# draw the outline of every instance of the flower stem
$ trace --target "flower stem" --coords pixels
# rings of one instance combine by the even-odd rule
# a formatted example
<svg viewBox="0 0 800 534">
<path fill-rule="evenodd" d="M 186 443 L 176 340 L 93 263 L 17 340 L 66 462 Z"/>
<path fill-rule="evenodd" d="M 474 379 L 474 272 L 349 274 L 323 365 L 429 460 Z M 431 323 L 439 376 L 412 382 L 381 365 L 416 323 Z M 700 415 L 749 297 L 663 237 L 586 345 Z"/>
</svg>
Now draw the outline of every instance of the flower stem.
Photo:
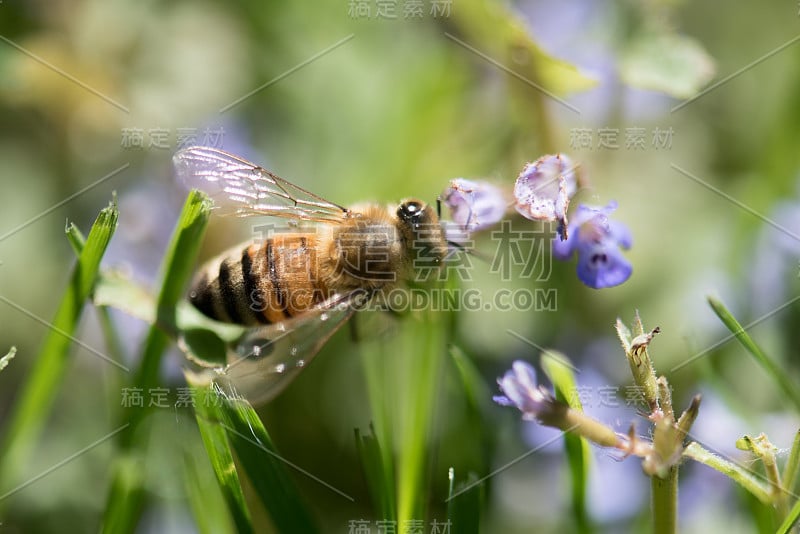
<svg viewBox="0 0 800 534">
<path fill-rule="evenodd" d="M 540 414 L 540 422 L 547 426 L 552 426 L 567 432 L 571 432 L 599 445 L 605 447 L 619 447 L 620 439 L 613 429 L 577 410 L 572 409 L 563 404 L 554 404 L 549 413 Z"/>
<path fill-rule="evenodd" d="M 724 474 L 739 484 L 753 495 L 760 501 L 766 505 L 771 506 L 772 500 L 767 489 L 748 471 L 740 466 L 722 458 L 712 453 L 704 448 L 696 442 L 692 442 L 684 449 L 683 456 L 689 458 L 706 465 Z"/>
<path fill-rule="evenodd" d="M 678 466 L 674 466 L 669 469 L 666 478 L 660 478 L 657 476 L 651 476 L 653 522 L 653 532 L 656 534 L 673 534 L 677 532 Z"/>
<path fill-rule="evenodd" d="M 789 493 L 793 492 L 795 487 L 798 473 L 800 470 L 800 431 L 798 431 L 795 436 L 792 448 L 783 474 L 784 486 Z"/>
</svg>

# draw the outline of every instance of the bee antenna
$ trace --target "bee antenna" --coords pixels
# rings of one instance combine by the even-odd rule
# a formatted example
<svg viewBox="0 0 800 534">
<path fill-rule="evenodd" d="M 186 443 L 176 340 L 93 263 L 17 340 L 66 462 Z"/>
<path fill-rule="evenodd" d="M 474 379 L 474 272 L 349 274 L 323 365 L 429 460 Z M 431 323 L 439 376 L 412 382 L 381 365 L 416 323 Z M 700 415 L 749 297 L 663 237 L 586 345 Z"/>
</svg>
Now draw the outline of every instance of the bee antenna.
<svg viewBox="0 0 800 534">
<path fill-rule="evenodd" d="M 455 242 L 456 241 L 447 240 L 446 243 L 450 246 L 462 250 L 468 254 L 488 263 L 490 262 L 488 256 L 474 249 L 468 248 L 461 243 Z"/>
<path fill-rule="evenodd" d="M 453 247 L 470 252 L 464 245 L 455 241 L 448 240 L 446 241 L 449 246 Z"/>
</svg>

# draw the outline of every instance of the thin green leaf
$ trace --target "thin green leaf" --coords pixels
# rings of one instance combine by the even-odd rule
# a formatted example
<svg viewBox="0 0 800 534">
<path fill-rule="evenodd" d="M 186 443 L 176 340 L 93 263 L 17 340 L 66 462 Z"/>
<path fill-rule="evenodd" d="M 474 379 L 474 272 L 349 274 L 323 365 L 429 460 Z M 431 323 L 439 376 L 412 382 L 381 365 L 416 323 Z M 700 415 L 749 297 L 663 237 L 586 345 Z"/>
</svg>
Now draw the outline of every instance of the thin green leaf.
<svg viewBox="0 0 800 534">
<path fill-rule="evenodd" d="M 387 370 L 391 363 L 390 355 L 386 353 L 386 345 L 373 339 L 363 341 L 355 345 L 354 349 L 361 352 L 361 359 L 364 370 L 370 408 L 372 415 L 371 427 L 377 443 L 385 444 L 379 450 L 381 466 L 380 471 L 385 480 L 382 488 L 374 488 L 382 493 L 376 494 L 371 494 L 374 501 L 390 503 L 384 507 L 387 515 L 383 516 L 389 521 L 397 521 L 397 508 L 396 467 L 392 451 L 395 447 L 393 411 L 396 407 L 388 393 L 395 390 L 387 388 L 387 376 L 395 374 Z M 362 316 L 357 316 L 352 320 L 360 320 Z"/>
<path fill-rule="evenodd" d="M 407 349 L 397 352 L 403 357 L 399 362 L 403 379 L 402 393 L 406 409 L 401 415 L 401 427 L 398 460 L 398 523 L 425 517 L 426 492 L 425 487 L 430 434 L 436 405 L 435 401 L 443 359 L 446 352 L 443 317 L 431 310 L 422 313 L 420 322 L 408 320 L 404 330 L 404 345 Z"/>
<path fill-rule="evenodd" d="M 192 191 L 187 198 L 175 229 L 162 266 L 163 280 L 157 303 L 156 323 L 150 327 L 144 345 L 140 367 L 133 381 L 133 386 L 146 392 L 158 386 L 158 375 L 162 357 L 171 342 L 170 334 L 175 332 L 175 308 L 184 286 L 194 266 L 201 239 L 210 213 L 210 202 L 207 196 L 198 191 Z M 151 411 L 151 407 L 147 406 L 140 409 L 125 412 L 121 417 L 128 425 L 124 432 L 120 433 L 120 444 L 122 449 L 134 454 L 145 445 L 134 443 L 134 436 L 146 437 L 146 433 L 137 433 L 141 423 Z M 127 517 L 135 527 L 142 504 L 134 499 L 120 502 L 115 500 L 114 489 L 123 483 L 117 478 L 125 476 L 124 471 L 116 470 L 111 492 L 108 496 L 107 507 L 116 509 L 115 516 L 105 516 L 113 519 L 116 515 Z M 113 525 L 104 524 L 104 530 L 113 531 Z M 128 489 L 134 495 L 144 489 Z"/>
<path fill-rule="evenodd" d="M 96 308 L 101 329 L 107 345 L 109 353 L 113 360 L 119 362 L 129 361 L 120 336 L 115 326 L 114 321 L 107 306 L 98 305 Z M 79 257 L 86 243 L 86 238 L 77 226 L 73 223 L 67 222 L 65 229 L 66 236 L 75 254 Z M 107 391 L 113 392 L 117 392 L 121 386 L 122 382 L 121 377 L 117 375 L 116 379 L 109 380 L 107 386 Z M 105 276 L 105 273 L 99 272 L 92 291 L 93 300 Z M 113 193 L 114 202 L 116 202 L 116 193 Z"/>
<path fill-rule="evenodd" d="M 486 405 L 486 399 L 491 399 L 491 393 L 487 388 L 483 378 L 473 364 L 463 353 L 458 347 L 452 346 L 450 350 L 450 354 L 455 364 L 461 378 L 465 393 L 466 398 L 471 410 L 478 414 L 482 412 L 482 407 Z"/>
<path fill-rule="evenodd" d="M 27 379 L 22 386 L 13 409 L 0 451 L 0 476 L 10 486 L 35 449 L 34 445 L 39 436 L 65 373 L 68 361 L 69 349 L 85 303 L 91 292 L 98 272 L 101 259 L 118 223 L 117 207 L 115 202 L 101 211 L 94 223 L 72 273 L 69 284 L 62 298 L 51 327 L 46 336 L 40 352 Z"/>
<path fill-rule="evenodd" d="M 587 506 L 587 499 L 588 479 L 591 462 L 591 452 L 587 440 L 569 432 L 564 435 L 564 446 L 570 471 L 572 512 L 578 532 L 592 532 Z"/>
<path fill-rule="evenodd" d="M 624 324 L 620 318 L 617 318 L 615 325 L 615 330 L 625 352 L 629 353 L 631 349 L 631 341 L 633 337 L 628 327 Z"/>
<path fill-rule="evenodd" d="M 455 484 L 455 473 L 452 467 L 449 471 L 449 489 L 447 503 L 447 514 L 450 525 L 449 532 L 464 534 L 476 533 L 480 532 L 480 518 L 485 496 L 485 482 L 477 482 L 477 477 L 474 473 L 470 473 L 466 480 L 460 483 L 456 489 Z M 449 531 L 442 528 L 442 532 Z"/>
<path fill-rule="evenodd" d="M 462 462 L 462 469 L 467 472 L 485 473 L 490 469 L 497 436 L 495 430 L 495 419 L 496 413 L 491 402 L 492 393 L 472 360 L 458 347 L 454 345 L 449 350 L 461 381 L 466 405 L 464 424 L 470 438 L 461 444 L 461 451 L 464 457 L 473 459 L 466 464 Z"/>
<path fill-rule="evenodd" d="M 791 494 L 794 492 L 794 488 L 797 482 L 798 474 L 800 470 L 800 430 L 795 435 L 795 436 L 789 457 L 784 470 L 783 477 L 785 489 Z"/>
<path fill-rule="evenodd" d="M 573 371 L 574 367 L 566 356 L 556 351 L 546 351 L 541 356 L 541 365 L 544 372 L 553 384 L 555 389 L 557 399 L 568 404 L 572 408 L 576 410 L 583 411 L 582 405 L 579 397 L 577 394 L 577 387 Z"/>
<path fill-rule="evenodd" d="M 376 496 L 376 500 L 387 499 L 396 500 L 396 517 L 388 516 L 389 520 L 396 520 L 398 524 L 425 517 L 427 473 L 430 444 L 430 430 L 433 424 L 440 370 L 446 353 L 445 336 L 445 315 L 427 311 L 418 313 L 410 313 L 396 324 L 397 331 L 393 333 L 389 344 L 385 340 L 367 339 L 357 344 L 362 357 L 375 434 L 381 445 L 383 472 L 387 480 L 386 495 Z M 368 313 L 354 319 L 372 320 L 377 319 Z"/>
<path fill-rule="evenodd" d="M 564 435 L 566 455 L 570 472 L 572 494 L 571 501 L 574 519 L 579 532 L 591 532 L 591 527 L 586 502 L 586 498 L 588 486 L 588 475 L 591 464 L 591 452 L 588 440 L 569 432 Z M 574 367 L 566 356 L 554 351 L 547 351 L 541 357 L 541 364 L 544 371 L 554 386 L 557 400 L 567 403 L 572 409 L 583 411 L 573 371 Z"/>
<path fill-rule="evenodd" d="M 713 310 L 725 325 L 735 336 L 745 349 L 751 354 L 783 392 L 792 402 L 797 410 L 800 411 L 800 391 L 779 364 L 762 351 L 722 302 L 713 297 L 708 297 L 708 301 Z"/>
<path fill-rule="evenodd" d="M 150 327 L 143 352 L 143 358 L 136 379 L 137 385 L 146 389 L 156 384 L 163 354 L 169 343 L 169 339 L 164 329 L 174 333 L 177 329 L 176 322 L 176 307 L 183 294 L 185 286 L 196 266 L 196 260 L 203 234 L 207 224 L 211 209 L 210 199 L 203 193 L 194 189 L 189 195 L 182 210 L 177 226 L 167 250 L 162 268 L 163 280 L 156 305 L 156 324 L 160 327 Z"/>
<path fill-rule="evenodd" d="M 97 282 L 93 295 L 93 301 L 96 306 L 105 307 L 112 307 L 152 325 L 156 325 L 157 305 L 156 300 L 150 291 L 130 278 L 117 271 L 109 270 L 103 272 Z M 241 336 L 243 329 L 236 325 L 227 325 L 207 318 L 185 300 L 180 300 L 177 304 L 175 321 L 180 332 L 197 329 L 204 329 L 212 331 L 215 335 L 227 342 L 233 342 Z"/>
<path fill-rule="evenodd" d="M 253 532 L 250 513 L 247 507 L 230 446 L 226 433 L 219 420 L 216 405 L 221 401 L 216 393 L 207 385 L 196 385 L 194 389 L 194 402 L 196 418 L 204 446 L 223 497 L 238 532 L 242 533 Z M 205 521 L 202 506 L 194 506 L 195 515 L 198 525 Z M 191 379 L 187 376 L 187 380 L 191 383 Z"/>
<path fill-rule="evenodd" d="M 374 431 L 367 435 L 362 435 L 357 428 L 355 432 L 356 446 L 362 465 L 371 496 L 379 517 L 384 518 L 388 521 L 393 521 L 396 516 L 396 506 L 393 477 L 386 472 L 382 448 Z"/>
<path fill-rule="evenodd" d="M 185 450 L 183 457 L 184 484 L 190 507 L 193 513 L 197 530 L 202 534 L 232 534 L 236 532 L 248 532 L 238 524 L 234 529 L 226 504 L 220 491 L 214 483 L 213 476 L 203 476 L 205 470 L 199 463 L 198 456 L 191 451 Z"/>
<path fill-rule="evenodd" d="M 146 289 L 118 271 L 114 270 L 105 270 L 98 279 L 93 296 L 93 303 L 97 306 L 111 307 L 120 310 L 126 314 L 146 322 L 150 325 L 155 325 L 156 319 L 156 302 L 154 296 Z"/>
<path fill-rule="evenodd" d="M 103 533 L 123 534 L 135 532 L 137 523 L 146 499 L 144 488 L 144 467 L 143 460 L 135 453 L 116 457 L 115 461 L 113 482 L 109 492 L 108 503 L 104 513 L 102 528 Z"/>
<path fill-rule="evenodd" d="M 84 235 L 74 223 L 68 222 L 65 228 L 65 234 L 75 254 L 79 257 L 85 245 L 86 239 Z"/>
<path fill-rule="evenodd" d="M 201 192 L 194 190 L 188 196 L 175 228 L 162 265 L 163 280 L 156 304 L 156 314 L 154 322 L 149 329 L 143 346 L 141 363 L 133 382 L 134 386 L 145 391 L 158 386 L 158 376 L 162 358 L 171 341 L 170 335 L 176 334 L 175 309 L 190 275 L 194 268 L 203 232 L 207 224 L 211 205 L 207 196 Z M 131 412 L 130 426 L 122 436 L 121 442 L 125 448 L 131 446 L 131 438 L 135 433 L 140 422 L 150 410 L 143 409 Z"/>
<path fill-rule="evenodd" d="M 790 510 L 783 522 L 776 531 L 776 534 L 785 534 L 789 533 L 792 528 L 797 522 L 800 517 L 800 500 L 798 500 Z"/>
<path fill-rule="evenodd" d="M 250 404 L 243 400 L 227 399 L 218 391 L 220 401 L 212 410 L 225 430 L 243 470 L 247 475 L 257 494 L 279 532 L 299 532 L 310 533 L 318 531 L 311 513 L 299 493 L 287 470 L 287 466 L 296 469 L 308 476 L 312 476 L 283 458 L 276 450 L 262 422 Z M 339 490 L 316 478 L 316 480 L 350 501 L 354 499 Z"/>
</svg>

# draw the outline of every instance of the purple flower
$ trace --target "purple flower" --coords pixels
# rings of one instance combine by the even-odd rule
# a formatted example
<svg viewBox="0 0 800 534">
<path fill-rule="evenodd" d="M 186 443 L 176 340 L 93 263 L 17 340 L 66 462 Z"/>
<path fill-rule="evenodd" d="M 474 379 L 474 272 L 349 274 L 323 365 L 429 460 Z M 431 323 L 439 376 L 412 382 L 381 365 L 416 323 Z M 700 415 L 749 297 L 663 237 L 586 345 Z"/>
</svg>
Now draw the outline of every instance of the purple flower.
<svg viewBox="0 0 800 534">
<path fill-rule="evenodd" d="M 500 188 L 489 183 L 473 181 L 462 178 L 452 179 L 448 188 L 440 197 L 450 210 L 452 219 L 456 223 L 464 230 L 470 232 L 483 229 L 496 223 L 505 215 L 508 205 Z"/>
<path fill-rule="evenodd" d="M 540 419 L 540 415 L 551 412 L 556 398 L 543 386 L 536 384 L 536 376 L 535 369 L 529 364 L 521 360 L 513 361 L 511 370 L 507 371 L 505 375 L 497 380 L 498 384 L 505 395 L 494 396 L 492 400 L 504 406 L 516 406 L 523 414 L 523 419 L 530 420 Z"/>
<path fill-rule="evenodd" d="M 570 198 L 574 195 L 577 189 L 577 181 L 575 173 L 575 167 L 570 159 L 562 154 L 544 156 L 532 163 L 528 163 L 523 169 L 516 181 L 514 189 L 515 207 L 522 216 L 531 220 L 552 221 L 558 221 L 558 232 L 562 240 L 567 239 L 567 210 Z"/>
<path fill-rule="evenodd" d="M 624 283 L 632 274 L 632 266 L 622 254 L 619 248 L 629 249 L 633 241 L 628 228 L 621 223 L 609 220 L 608 215 L 617 208 L 617 203 L 613 201 L 604 207 L 591 207 L 580 204 L 569 225 L 569 237 L 566 241 L 553 240 L 553 254 L 556 259 L 568 260 L 576 250 L 578 256 L 577 273 L 580 280 L 588 286 L 597 289 L 615 286 Z"/>
</svg>

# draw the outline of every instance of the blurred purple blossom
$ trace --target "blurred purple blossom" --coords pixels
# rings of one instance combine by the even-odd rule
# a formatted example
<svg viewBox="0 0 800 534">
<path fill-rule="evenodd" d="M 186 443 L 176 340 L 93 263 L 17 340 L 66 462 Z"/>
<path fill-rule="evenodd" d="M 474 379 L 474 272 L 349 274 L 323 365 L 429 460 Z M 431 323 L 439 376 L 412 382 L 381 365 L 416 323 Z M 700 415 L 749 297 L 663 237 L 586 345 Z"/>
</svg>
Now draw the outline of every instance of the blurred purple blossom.
<svg viewBox="0 0 800 534">
<path fill-rule="evenodd" d="M 604 207 L 592 207 L 581 205 L 577 209 L 569 226 L 569 236 L 565 241 L 553 240 L 553 254 L 556 259 L 568 260 L 575 251 L 578 255 L 577 272 L 578 278 L 587 286 L 597 289 L 615 286 L 624 283 L 632 274 L 632 265 L 621 253 L 620 248 L 629 249 L 632 243 L 630 232 L 626 226 L 616 221 L 609 220 L 608 215 L 617 208 L 617 203 L 613 201 Z"/>
<path fill-rule="evenodd" d="M 793 285 L 798 277 L 798 266 L 800 266 L 800 241 L 796 237 L 800 232 L 800 204 L 796 199 L 777 202 L 770 212 L 769 217 L 776 225 L 764 225 L 760 231 L 748 261 L 751 265 L 749 278 L 751 295 L 749 301 L 755 313 L 762 314 L 768 313 L 780 306 L 787 300 L 787 295 L 791 294 Z"/>
<path fill-rule="evenodd" d="M 523 420 L 537 420 L 542 413 L 550 411 L 555 401 L 554 396 L 543 386 L 537 385 L 535 369 L 529 364 L 521 360 L 513 361 L 512 369 L 506 372 L 504 376 L 497 380 L 498 384 L 505 395 L 493 396 L 494 401 L 504 406 L 516 406 L 523 414 Z"/>
<path fill-rule="evenodd" d="M 450 181 L 449 187 L 442 193 L 441 198 L 450 211 L 452 220 L 464 230 L 470 232 L 484 229 L 496 223 L 505 215 L 508 204 L 500 188 L 487 182 L 479 181 L 473 181 L 462 178 L 457 178 Z"/>
<path fill-rule="evenodd" d="M 558 234 L 562 240 L 567 239 L 567 211 L 570 199 L 575 193 L 577 189 L 577 182 L 574 165 L 568 157 L 562 154 L 544 156 L 525 166 L 516 181 L 514 189 L 515 208 L 524 217 L 532 220 L 551 221 L 558 221 Z"/>
</svg>

